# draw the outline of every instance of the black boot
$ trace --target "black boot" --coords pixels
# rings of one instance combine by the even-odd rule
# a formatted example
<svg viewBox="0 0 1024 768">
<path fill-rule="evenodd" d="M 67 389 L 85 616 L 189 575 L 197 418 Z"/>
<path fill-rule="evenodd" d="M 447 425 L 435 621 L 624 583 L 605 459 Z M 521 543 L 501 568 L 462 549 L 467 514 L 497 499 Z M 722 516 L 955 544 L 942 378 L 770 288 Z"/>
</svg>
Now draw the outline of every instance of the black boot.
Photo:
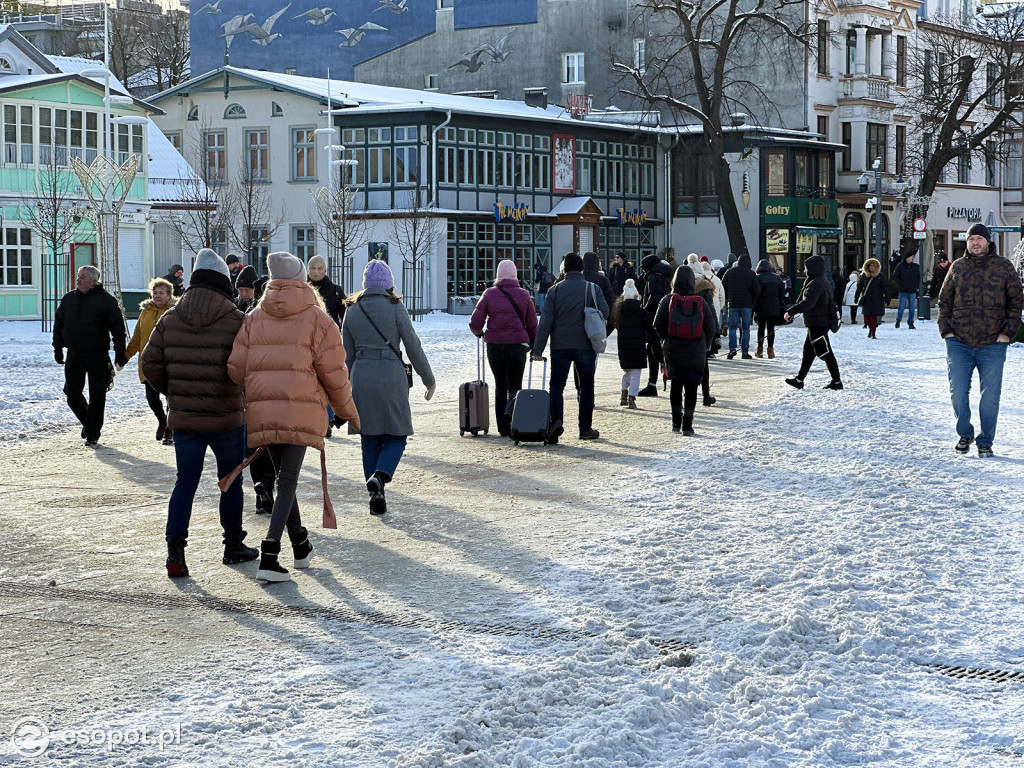
<svg viewBox="0 0 1024 768">
<path fill-rule="evenodd" d="M 308 539 L 307 529 L 303 528 L 293 536 L 289 531 L 292 544 L 292 548 L 294 557 L 294 567 L 297 569 L 309 568 L 313 548 Z"/>
<path fill-rule="evenodd" d="M 168 550 L 166 565 L 168 576 L 172 578 L 189 577 L 189 572 L 184 555 L 184 549 L 187 545 L 187 539 L 169 536 L 166 538 Z"/>
<path fill-rule="evenodd" d="M 717 399 L 709 394 L 703 396 L 703 404 L 705 407 L 709 407 L 715 404 L 717 401 Z"/>
<path fill-rule="evenodd" d="M 287 569 L 283 568 L 278 561 L 281 549 L 281 542 L 264 539 L 261 544 L 260 552 L 261 556 L 259 569 L 255 579 L 270 582 L 282 582 L 290 580 L 290 575 Z"/>
<path fill-rule="evenodd" d="M 387 511 L 387 506 L 385 494 L 383 490 L 378 491 L 371 491 L 369 502 L 369 511 L 371 515 L 379 516 L 385 514 Z"/>
<path fill-rule="evenodd" d="M 682 413 L 673 411 L 672 416 L 672 433 L 679 433 L 681 429 Z"/>
<path fill-rule="evenodd" d="M 266 484 L 261 481 L 254 484 L 254 490 L 256 494 L 256 514 L 271 514 L 273 509 L 274 499 L 272 492 L 267 488 Z"/>
<path fill-rule="evenodd" d="M 639 391 L 637 396 L 642 397 L 657 397 L 658 393 L 656 385 L 656 382 L 650 382 L 647 386 Z"/>
<path fill-rule="evenodd" d="M 166 419 L 164 416 L 158 417 L 158 426 L 156 432 L 156 441 L 162 441 L 164 437 L 166 430 L 167 425 L 166 423 Z"/>
<path fill-rule="evenodd" d="M 691 436 L 694 434 L 693 429 L 693 421 L 694 411 L 690 410 L 685 410 L 682 416 L 682 434 L 685 436 Z"/>
<path fill-rule="evenodd" d="M 385 472 L 379 470 L 374 472 L 366 482 L 366 488 L 370 493 L 378 492 L 384 493 L 384 486 L 393 479 Z"/>
<path fill-rule="evenodd" d="M 224 553 L 222 561 L 225 564 L 237 564 L 254 560 L 259 556 L 259 552 L 254 548 L 246 546 L 242 541 L 237 542 L 225 542 L 224 547 Z"/>
</svg>

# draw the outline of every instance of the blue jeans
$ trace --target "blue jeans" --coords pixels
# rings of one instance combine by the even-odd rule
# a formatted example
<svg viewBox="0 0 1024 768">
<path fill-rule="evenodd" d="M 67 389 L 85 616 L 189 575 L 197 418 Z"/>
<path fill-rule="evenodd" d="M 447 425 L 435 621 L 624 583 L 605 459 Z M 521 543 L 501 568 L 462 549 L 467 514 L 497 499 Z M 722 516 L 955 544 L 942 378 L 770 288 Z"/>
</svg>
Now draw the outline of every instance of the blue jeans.
<svg viewBox="0 0 1024 768">
<path fill-rule="evenodd" d="M 187 538 L 193 502 L 202 472 L 207 448 L 211 448 L 216 459 L 218 478 L 228 474 L 244 460 L 246 449 L 246 431 L 244 425 L 231 430 L 220 432 L 201 433 L 174 431 L 174 442 L 177 470 L 176 481 L 169 502 L 166 535 L 170 537 Z M 225 543 L 243 542 L 246 533 L 242 528 L 242 514 L 243 502 L 242 479 L 240 474 L 226 492 L 221 493 L 219 501 L 220 522 L 223 529 Z"/>
<path fill-rule="evenodd" d="M 536 293 L 536 304 L 538 313 L 542 312 L 546 296 L 546 292 L 544 293 Z"/>
<path fill-rule="evenodd" d="M 406 447 L 407 437 L 382 434 L 380 435 L 361 435 L 361 441 L 362 459 L 365 477 L 369 479 L 374 472 L 379 471 L 387 475 L 389 480 L 393 477 Z"/>
<path fill-rule="evenodd" d="M 952 403 L 957 422 L 956 429 L 959 436 L 973 438 L 975 434 L 972 422 L 969 396 L 974 369 L 978 370 L 981 394 L 978 407 L 981 430 L 975 439 L 978 445 L 992 447 L 997 423 L 1003 370 L 1008 343 L 996 342 L 980 347 L 971 347 L 952 337 L 946 339 L 948 373 Z"/>
<path fill-rule="evenodd" d="M 592 349 L 560 349 L 551 351 L 550 406 L 552 422 L 562 422 L 564 413 L 564 402 L 563 393 L 567 380 L 570 366 L 574 366 L 579 380 L 579 429 L 581 434 L 591 430 L 595 398 L 595 380 L 597 353 Z"/>
<path fill-rule="evenodd" d="M 916 305 L 917 293 L 899 292 L 898 297 L 897 322 L 901 322 L 905 308 L 909 308 L 908 317 L 908 323 L 913 324 L 916 316 Z"/>
<path fill-rule="evenodd" d="M 749 354 L 750 331 L 752 319 L 752 308 L 735 308 L 729 307 L 729 348 L 731 352 L 737 350 L 736 335 L 737 326 L 741 326 L 741 336 L 740 343 L 742 354 Z"/>
</svg>

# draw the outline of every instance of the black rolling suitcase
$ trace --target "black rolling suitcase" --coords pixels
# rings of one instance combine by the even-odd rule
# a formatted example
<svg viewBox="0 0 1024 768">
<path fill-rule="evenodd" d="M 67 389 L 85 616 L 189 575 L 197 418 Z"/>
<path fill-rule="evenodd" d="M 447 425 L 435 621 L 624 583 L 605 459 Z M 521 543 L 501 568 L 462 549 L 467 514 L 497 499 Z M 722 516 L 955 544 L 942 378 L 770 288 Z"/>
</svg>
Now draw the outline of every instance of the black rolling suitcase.
<svg viewBox="0 0 1024 768">
<path fill-rule="evenodd" d="M 547 362 L 545 357 L 540 389 L 532 389 L 532 367 L 533 361 L 531 356 L 529 367 L 527 388 L 521 390 L 516 394 L 511 423 L 511 438 L 517 446 L 521 442 L 548 442 L 550 411 L 550 394 L 545 388 Z"/>
</svg>

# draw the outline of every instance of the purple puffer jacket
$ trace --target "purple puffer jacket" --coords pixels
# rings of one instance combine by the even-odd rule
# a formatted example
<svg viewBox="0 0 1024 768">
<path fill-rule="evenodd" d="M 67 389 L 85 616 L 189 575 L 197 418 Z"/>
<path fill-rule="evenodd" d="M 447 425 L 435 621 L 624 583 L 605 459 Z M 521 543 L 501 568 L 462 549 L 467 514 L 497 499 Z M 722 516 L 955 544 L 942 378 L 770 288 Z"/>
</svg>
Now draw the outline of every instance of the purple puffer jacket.
<svg viewBox="0 0 1024 768">
<path fill-rule="evenodd" d="M 485 290 L 472 315 L 469 323 L 471 331 L 478 336 L 483 332 L 484 342 L 492 344 L 504 344 L 533 343 L 537 330 L 537 318 L 536 309 L 530 294 L 519 286 L 518 281 L 513 279 L 506 279 L 498 282 L 496 286 Z M 515 301 L 528 329 L 528 335 L 508 298 L 504 295 L 499 286 Z"/>
</svg>

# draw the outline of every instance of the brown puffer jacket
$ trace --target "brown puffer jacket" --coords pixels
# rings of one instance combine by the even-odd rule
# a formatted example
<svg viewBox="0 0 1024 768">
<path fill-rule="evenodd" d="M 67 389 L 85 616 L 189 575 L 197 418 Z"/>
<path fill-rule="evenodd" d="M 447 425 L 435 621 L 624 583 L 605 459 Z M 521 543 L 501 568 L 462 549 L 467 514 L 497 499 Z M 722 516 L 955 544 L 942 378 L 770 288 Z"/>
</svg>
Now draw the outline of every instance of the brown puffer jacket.
<svg viewBox="0 0 1024 768">
<path fill-rule="evenodd" d="M 273 444 L 303 445 L 322 451 L 327 427 L 328 399 L 338 417 L 348 420 L 354 429 L 359 429 L 359 417 L 352 397 L 344 351 L 338 326 L 317 303 L 313 288 L 305 281 L 274 279 L 269 283 L 260 305 L 245 318 L 227 365 L 231 379 L 245 387 L 247 435 L 249 447 Z"/>
<path fill-rule="evenodd" d="M 1024 298 L 1021 280 L 1010 261 L 991 251 L 979 256 L 968 254 L 953 262 L 940 290 L 938 300 L 939 310 L 937 324 L 942 337 L 952 332 L 959 341 L 972 347 L 981 347 L 995 342 L 1001 333 L 1013 340 L 1020 325 Z"/>
<path fill-rule="evenodd" d="M 168 397 L 169 408 L 168 425 L 173 431 L 198 432 L 219 432 L 237 428 L 244 423 L 244 402 L 242 389 L 228 377 L 227 364 L 234 340 L 244 317 L 229 296 L 209 286 L 193 284 L 174 306 L 160 317 L 140 358 L 141 373 L 155 389 Z"/>
</svg>

